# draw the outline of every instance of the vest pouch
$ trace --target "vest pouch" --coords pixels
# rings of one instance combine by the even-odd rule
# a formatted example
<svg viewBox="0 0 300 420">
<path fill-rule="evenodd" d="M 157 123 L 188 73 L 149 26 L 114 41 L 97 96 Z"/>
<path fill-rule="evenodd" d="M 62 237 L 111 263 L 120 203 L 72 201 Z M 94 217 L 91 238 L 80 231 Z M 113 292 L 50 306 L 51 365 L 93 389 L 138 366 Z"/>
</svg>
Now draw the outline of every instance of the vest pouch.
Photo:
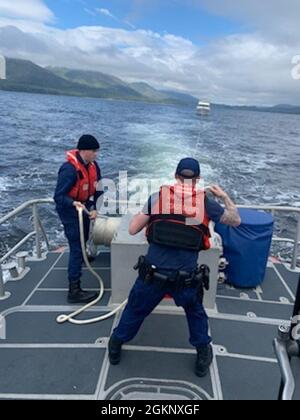
<svg viewBox="0 0 300 420">
<path fill-rule="evenodd" d="M 153 222 L 150 228 L 148 235 L 148 241 L 155 244 L 175 248 L 192 251 L 198 251 L 204 250 L 204 234 L 201 234 L 198 229 L 194 228 L 183 223 L 177 223 L 164 221 Z"/>
</svg>

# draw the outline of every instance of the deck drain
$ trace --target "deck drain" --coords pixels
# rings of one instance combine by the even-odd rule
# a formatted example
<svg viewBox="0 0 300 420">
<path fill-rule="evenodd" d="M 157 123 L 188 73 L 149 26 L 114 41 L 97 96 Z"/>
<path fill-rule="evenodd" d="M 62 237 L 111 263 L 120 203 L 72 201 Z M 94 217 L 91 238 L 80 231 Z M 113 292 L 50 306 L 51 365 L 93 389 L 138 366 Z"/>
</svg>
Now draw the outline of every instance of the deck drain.
<svg viewBox="0 0 300 420">
<path fill-rule="evenodd" d="M 98 338 L 95 342 L 95 344 L 104 345 L 102 346 L 107 346 L 108 342 L 108 338 L 105 338 L 102 337 Z"/>
<path fill-rule="evenodd" d="M 289 299 L 288 299 L 284 297 L 280 297 L 279 300 L 281 303 L 289 304 L 290 303 Z"/>
<path fill-rule="evenodd" d="M 222 346 L 218 346 L 217 349 L 217 353 L 222 354 L 227 354 L 228 352 L 226 348 Z"/>
</svg>

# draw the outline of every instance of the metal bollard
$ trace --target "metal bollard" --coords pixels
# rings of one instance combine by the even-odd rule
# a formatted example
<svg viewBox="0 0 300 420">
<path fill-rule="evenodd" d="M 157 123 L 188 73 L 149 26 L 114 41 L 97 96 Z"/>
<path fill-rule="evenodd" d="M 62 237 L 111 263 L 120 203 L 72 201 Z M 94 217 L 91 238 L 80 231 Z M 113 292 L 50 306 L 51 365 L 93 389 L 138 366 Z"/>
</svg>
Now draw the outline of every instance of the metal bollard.
<svg viewBox="0 0 300 420">
<path fill-rule="evenodd" d="M 7 299 L 12 295 L 8 292 L 5 292 L 4 285 L 3 276 L 2 267 L 0 264 L 0 301 L 2 301 Z"/>
<path fill-rule="evenodd" d="M 296 236 L 294 246 L 292 261 L 291 265 L 291 269 L 294 270 L 297 268 L 297 264 L 299 248 L 300 236 L 300 216 L 299 214 L 298 220 L 296 232 Z"/>
<path fill-rule="evenodd" d="M 4 297 L 5 295 L 4 286 L 3 275 L 2 271 L 2 267 L 0 265 L 0 299 Z"/>
<path fill-rule="evenodd" d="M 1 267 L 3 267 L 3 270 L 8 270 L 12 279 L 15 279 L 19 277 L 19 273 L 17 268 L 17 264 L 14 262 L 12 262 L 10 263 L 5 264 Z"/>
<path fill-rule="evenodd" d="M 226 274 L 224 273 L 219 273 L 218 279 L 218 283 L 220 284 L 224 284 L 226 282 L 227 278 Z"/>
<path fill-rule="evenodd" d="M 33 208 L 33 220 L 36 237 L 36 256 L 38 260 L 41 260 L 42 259 L 41 240 L 40 225 L 39 220 L 38 208 L 36 204 L 34 204 L 32 210 Z"/>
<path fill-rule="evenodd" d="M 24 251 L 22 251 L 16 254 L 17 260 L 17 265 L 20 273 L 24 272 L 26 268 L 26 259 L 28 256 L 28 252 Z"/>
<path fill-rule="evenodd" d="M 219 265 L 219 270 L 225 270 L 229 264 L 226 258 L 225 257 L 221 257 L 223 258 L 220 258 Z"/>
</svg>

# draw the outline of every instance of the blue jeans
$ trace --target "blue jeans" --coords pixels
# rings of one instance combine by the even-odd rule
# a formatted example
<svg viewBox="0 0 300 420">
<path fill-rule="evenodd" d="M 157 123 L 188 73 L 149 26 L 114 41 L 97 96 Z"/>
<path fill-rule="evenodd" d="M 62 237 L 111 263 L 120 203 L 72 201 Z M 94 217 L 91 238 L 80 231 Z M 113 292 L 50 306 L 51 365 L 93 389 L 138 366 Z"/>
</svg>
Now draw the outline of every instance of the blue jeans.
<svg viewBox="0 0 300 420">
<path fill-rule="evenodd" d="M 75 282 L 79 281 L 82 275 L 82 271 L 83 257 L 82 253 L 80 239 L 79 220 L 80 219 L 76 218 L 64 223 L 64 231 L 69 243 L 70 253 L 68 269 L 68 276 L 70 282 Z M 90 220 L 84 213 L 84 226 L 85 244 L 89 238 Z"/>
<path fill-rule="evenodd" d="M 196 348 L 202 346 L 210 344 L 212 340 L 209 335 L 209 331 L 208 318 L 197 290 L 193 288 L 186 288 L 176 292 L 167 287 L 159 288 L 155 282 L 150 284 L 144 283 L 142 279 L 138 278 L 133 288 L 130 293 L 128 303 L 123 313 L 118 327 L 114 331 L 112 335 L 124 343 L 131 341 L 136 335 L 145 319 L 163 299 L 167 293 L 171 295 L 175 301 L 176 305 L 184 308 L 187 318 L 190 334 L 190 344 Z"/>
</svg>

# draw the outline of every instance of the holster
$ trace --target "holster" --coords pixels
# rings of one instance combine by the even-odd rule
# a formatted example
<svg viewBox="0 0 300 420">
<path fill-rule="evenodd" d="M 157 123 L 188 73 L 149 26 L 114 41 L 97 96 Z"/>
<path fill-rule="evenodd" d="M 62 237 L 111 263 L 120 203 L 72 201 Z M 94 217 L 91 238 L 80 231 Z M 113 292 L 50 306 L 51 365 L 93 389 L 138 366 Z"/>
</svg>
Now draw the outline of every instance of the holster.
<svg viewBox="0 0 300 420">
<path fill-rule="evenodd" d="M 142 280 L 147 283 L 157 282 L 161 288 L 168 286 L 176 290 L 177 292 L 185 288 L 196 288 L 203 297 L 204 289 L 208 291 L 210 287 L 210 270 L 208 266 L 202 265 L 195 270 L 194 272 L 190 273 L 183 271 L 176 271 L 172 272 L 168 275 L 163 273 L 160 273 L 158 269 L 153 265 L 148 264 L 144 256 L 141 256 L 138 261 L 136 265 L 134 266 L 134 270 L 139 271 L 139 275 Z"/>
</svg>

